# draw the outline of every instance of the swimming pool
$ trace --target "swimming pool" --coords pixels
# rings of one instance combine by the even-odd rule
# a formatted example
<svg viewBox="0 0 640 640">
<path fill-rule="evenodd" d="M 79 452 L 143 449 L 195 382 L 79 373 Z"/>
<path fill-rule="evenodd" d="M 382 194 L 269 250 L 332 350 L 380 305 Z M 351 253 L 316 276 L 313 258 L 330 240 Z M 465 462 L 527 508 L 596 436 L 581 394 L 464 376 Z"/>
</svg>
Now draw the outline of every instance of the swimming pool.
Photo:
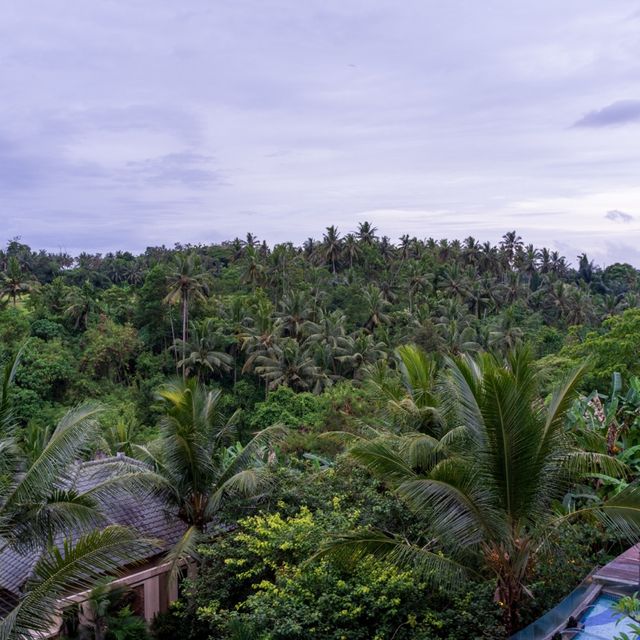
<svg viewBox="0 0 640 640">
<path fill-rule="evenodd" d="M 629 618 L 618 613 L 612 609 L 612 605 L 618 598 L 605 594 L 598 597 L 589 607 L 585 613 L 581 616 L 580 621 L 584 626 L 584 630 L 572 636 L 572 640 L 593 640 L 598 639 L 607 640 L 611 640 L 621 633 L 630 631 L 629 623 L 631 622 Z"/>
</svg>

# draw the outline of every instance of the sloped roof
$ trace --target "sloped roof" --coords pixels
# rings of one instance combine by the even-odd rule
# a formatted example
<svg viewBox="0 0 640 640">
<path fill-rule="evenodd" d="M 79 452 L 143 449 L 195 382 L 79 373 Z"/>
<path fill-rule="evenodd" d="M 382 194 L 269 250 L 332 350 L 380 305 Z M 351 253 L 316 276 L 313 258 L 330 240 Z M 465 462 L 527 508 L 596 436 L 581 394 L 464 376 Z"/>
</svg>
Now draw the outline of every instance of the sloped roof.
<svg viewBox="0 0 640 640">
<path fill-rule="evenodd" d="M 161 541 L 165 550 L 177 542 L 185 530 L 185 525 L 175 515 L 168 512 L 160 498 L 153 495 L 147 495 L 143 501 L 122 491 L 117 497 L 103 499 L 103 525 L 115 524 L 127 526 L 135 530 L 143 537 L 157 539 Z M 147 468 L 142 462 L 119 454 L 118 456 L 103 458 L 87 462 L 76 463 L 66 488 L 82 493 L 97 487 L 104 482 L 133 467 Z M 19 596 L 22 588 L 31 575 L 34 567 L 42 551 L 25 551 L 6 548 L 0 552 L 0 611 L 7 595 Z"/>
</svg>

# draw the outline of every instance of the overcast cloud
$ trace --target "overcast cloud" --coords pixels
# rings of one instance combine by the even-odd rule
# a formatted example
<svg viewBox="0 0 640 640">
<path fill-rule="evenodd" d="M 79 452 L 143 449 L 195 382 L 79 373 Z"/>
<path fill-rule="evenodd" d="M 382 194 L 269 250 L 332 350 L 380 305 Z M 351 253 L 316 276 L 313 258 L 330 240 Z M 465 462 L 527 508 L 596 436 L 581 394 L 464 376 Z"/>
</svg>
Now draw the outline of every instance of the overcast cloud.
<svg viewBox="0 0 640 640">
<path fill-rule="evenodd" d="M 0 11 L 0 217 L 4 239 L 18 235 L 34 247 L 71 251 L 143 250 L 150 244 L 219 241 L 251 231 L 271 242 L 320 237 L 325 226 L 335 224 L 346 233 L 366 218 L 394 240 L 404 232 L 423 237 L 498 239 L 506 230 L 517 229 L 526 241 L 559 249 L 571 260 L 584 250 L 599 263 L 627 260 L 640 267 L 640 182 L 640 15 L 637 2 L 620 0 L 452 1 L 424 0 L 236 0 L 227 3 L 208 0 L 4 0 Z"/>
</svg>

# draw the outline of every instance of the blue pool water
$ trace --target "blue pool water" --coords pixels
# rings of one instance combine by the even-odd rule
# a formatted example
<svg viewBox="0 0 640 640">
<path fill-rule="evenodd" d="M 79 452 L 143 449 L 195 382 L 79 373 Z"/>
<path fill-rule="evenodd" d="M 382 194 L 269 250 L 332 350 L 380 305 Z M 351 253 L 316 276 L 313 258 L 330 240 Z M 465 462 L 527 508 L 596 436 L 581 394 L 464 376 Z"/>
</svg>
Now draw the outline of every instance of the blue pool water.
<svg viewBox="0 0 640 640">
<path fill-rule="evenodd" d="M 600 595 L 582 616 L 580 621 L 584 624 L 584 630 L 573 637 L 576 640 L 589 640 L 599 638 L 605 640 L 611 640 L 624 631 L 629 633 L 630 629 L 629 624 L 631 622 L 629 618 L 617 613 L 612 609 L 612 604 L 618 599 L 608 595 Z"/>
</svg>

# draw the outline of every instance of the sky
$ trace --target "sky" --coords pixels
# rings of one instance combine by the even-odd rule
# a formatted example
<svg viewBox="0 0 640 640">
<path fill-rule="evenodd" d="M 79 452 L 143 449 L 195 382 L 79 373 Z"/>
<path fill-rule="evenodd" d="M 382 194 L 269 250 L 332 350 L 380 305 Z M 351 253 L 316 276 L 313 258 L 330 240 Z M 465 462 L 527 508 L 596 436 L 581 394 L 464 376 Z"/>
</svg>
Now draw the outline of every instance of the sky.
<svg viewBox="0 0 640 640">
<path fill-rule="evenodd" d="M 18 236 L 33 247 L 70 252 L 143 251 L 148 245 L 216 242 L 251 232 L 270 243 L 319 237 L 331 223 L 347 234 L 365 219 L 394 240 L 404 233 L 421 237 L 496 240 L 513 228 L 528 242 L 558 250 L 572 262 L 583 250 L 600 265 L 625 260 L 640 268 L 640 1 L 618 0 L 402 0 L 3 0 L 0 6 L 0 242 Z"/>
</svg>

